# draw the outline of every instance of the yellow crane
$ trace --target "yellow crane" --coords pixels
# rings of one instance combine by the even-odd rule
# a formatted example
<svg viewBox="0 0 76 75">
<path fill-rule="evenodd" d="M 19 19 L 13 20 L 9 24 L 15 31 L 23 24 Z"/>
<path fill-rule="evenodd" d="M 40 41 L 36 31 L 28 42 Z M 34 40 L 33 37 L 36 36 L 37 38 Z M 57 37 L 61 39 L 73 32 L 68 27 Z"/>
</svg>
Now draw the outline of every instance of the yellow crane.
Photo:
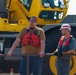
<svg viewBox="0 0 76 75">
<path fill-rule="evenodd" d="M 18 32 L 24 27 L 28 27 L 29 23 L 29 18 L 32 16 L 36 16 L 38 19 L 38 25 L 42 27 L 46 25 L 47 24 L 59 24 L 66 16 L 66 15 L 68 8 L 68 1 L 66 0 L 6 0 L 6 4 L 7 14 L 8 15 L 6 19 L 4 18 L 0 18 L 1 21 L 0 22 L 1 28 L 0 26 L 0 31 L 7 31 Z"/>
</svg>

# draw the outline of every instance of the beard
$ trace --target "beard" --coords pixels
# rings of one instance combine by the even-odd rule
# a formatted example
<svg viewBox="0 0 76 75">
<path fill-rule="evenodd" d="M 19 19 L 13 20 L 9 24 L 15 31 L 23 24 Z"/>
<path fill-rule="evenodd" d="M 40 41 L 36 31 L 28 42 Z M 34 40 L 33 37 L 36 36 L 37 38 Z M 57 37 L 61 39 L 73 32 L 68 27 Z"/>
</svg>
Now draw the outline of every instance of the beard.
<svg viewBox="0 0 76 75">
<path fill-rule="evenodd" d="M 61 35 L 64 36 L 64 34 Z"/>
<path fill-rule="evenodd" d="M 34 29 L 35 28 L 30 26 L 30 29 Z"/>
</svg>

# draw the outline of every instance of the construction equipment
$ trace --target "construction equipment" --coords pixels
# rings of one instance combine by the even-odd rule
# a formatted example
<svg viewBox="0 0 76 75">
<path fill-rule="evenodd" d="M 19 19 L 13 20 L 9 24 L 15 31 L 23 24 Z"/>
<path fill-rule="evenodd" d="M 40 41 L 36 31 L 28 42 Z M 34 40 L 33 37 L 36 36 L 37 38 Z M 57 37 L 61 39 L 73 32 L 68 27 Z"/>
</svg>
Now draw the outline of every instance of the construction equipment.
<svg viewBox="0 0 76 75">
<path fill-rule="evenodd" d="M 30 26 L 29 25 L 29 20 L 31 16 L 36 16 L 38 19 L 38 26 L 43 27 L 44 30 L 46 35 L 46 46 L 45 51 L 46 53 L 50 53 L 51 51 L 51 53 L 56 49 L 58 41 L 61 35 L 60 34 L 59 29 L 61 21 L 66 17 L 67 12 L 68 8 L 69 0 L 0 0 L 0 52 L 3 54 L 7 53 L 7 52 L 11 46 L 17 35 L 20 31 L 22 28 Z M 20 44 L 16 49 L 19 49 L 17 52 L 14 53 L 21 53 L 19 52 L 21 46 Z M 72 33 L 75 32 L 74 26 L 76 25 L 73 25 L 73 29 L 74 29 L 72 32 Z M 7 60 L 7 58 L 0 58 L 3 60 Z M 50 25 L 47 25 L 48 24 Z M 75 34 L 74 35 L 75 37 Z"/>
<path fill-rule="evenodd" d="M 43 27 L 45 28 L 43 29 L 47 29 L 46 33 L 48 30 L 54 29 L 52 28 L 48 29 L 47 25 L 45 24 L 50 24 L 50 27 L 53 27 L 57 29 L 56 27 L 58 27 L 58 25 L 52 25 L 55 24 L 60 24 L 60 23 L 66 16 L 66 12 L 67 14 L 69 0 L 0 0 L 0 26 L 1 38 L 2 36 L 5 37 L 9 37 L 7 36 L 11 37 L 11 38 L 16 36 L 15 34 L 13 37 L 12 33 L 15 33 L 13 34 L 20 32 L 21 29 L 25 27 L 28 27 L 29 25 L 29 20 L 31 16 L 36 16 L 38 19 L 38 26 Z M 9 45 L 12 45 L 10 44 L 7 45 L 10 47 Z M 54 49 L 51 50 L 55 50 L 55 46 Z M 8 35 L 9 33 L 10 35 L 10 36 Z M 3 42 L 2 39 L 1 42 Z M 8 39 L 7 40 L 10 42 Z"/>
<path fill-rule="evenodd" d="M 42 26 L 41 27 L 47 24 L 57 24 L 61 22 L 65 17 L 67 12 L 68 7 L 68 3 L 67 0 L 4 0 L 5 1 L 1 0 L 0 3 L 1 8 L 0 9 L 1 9 L 0 14 L 1 15 L 0 22 L 1 28 L 0 26 L 0 31 L 18 32 L 24 27 L 28 27 L 29 23 L 29 18 L 32 16 L 36 16 L 38 19 L 38 25 Z M 6 5 L 6 11 L 2 9 L 5 7 L 4 5 L 2 6 L 1 7 L 2 3 L 3 3 L 7 4 Z"/>
</svg>

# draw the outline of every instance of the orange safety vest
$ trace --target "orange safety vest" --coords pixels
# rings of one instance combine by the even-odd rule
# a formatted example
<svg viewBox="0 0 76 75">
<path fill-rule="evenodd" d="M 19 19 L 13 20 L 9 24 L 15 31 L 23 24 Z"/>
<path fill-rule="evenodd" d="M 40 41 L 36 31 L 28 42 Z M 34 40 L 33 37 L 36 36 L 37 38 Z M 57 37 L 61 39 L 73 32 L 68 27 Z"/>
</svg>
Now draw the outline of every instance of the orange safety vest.
<svg viewBox="0 0 76 75">
<path fill-rule="evenodd" d="M 22 46 L 27 45 L 32 45 L 38 47 L 40 47 L 40 39 L 38 35 L 34 33 L 30 33 L 29 31 L 23 36 L 22 41 Z"/>
<path fill-rule="evenodd" d="M 63 36 L 60 38 L 59 45 L 60 46 L 62 46 L 65 36 Z M 67 46 L 69 43 L 72 36 L 69 36 L 67 40 L 65 42 L 64 46 Z"/>
</svg>

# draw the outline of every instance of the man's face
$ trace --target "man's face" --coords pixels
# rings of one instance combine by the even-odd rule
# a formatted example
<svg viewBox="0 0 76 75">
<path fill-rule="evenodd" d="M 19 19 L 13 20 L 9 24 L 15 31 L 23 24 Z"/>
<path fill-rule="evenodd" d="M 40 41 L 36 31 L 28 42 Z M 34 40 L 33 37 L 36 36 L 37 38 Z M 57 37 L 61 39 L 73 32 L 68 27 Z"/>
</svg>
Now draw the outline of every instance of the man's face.
<svg viewBox="0 0 76 75">
<path fill-rule="evenodd" d="M 36 27 L 37 23 L 35 18 L 31 18 L 30 21 L 30 27 L 32 28 Z"/>
<path fill-rule="evenodd" d="M 68 35 L 68 31 L 69 32 L 67 28 L 63 29 L 65 28 L 61 29 L 61 32 L 64 37 L 67 33 Z"/>
</svg>

